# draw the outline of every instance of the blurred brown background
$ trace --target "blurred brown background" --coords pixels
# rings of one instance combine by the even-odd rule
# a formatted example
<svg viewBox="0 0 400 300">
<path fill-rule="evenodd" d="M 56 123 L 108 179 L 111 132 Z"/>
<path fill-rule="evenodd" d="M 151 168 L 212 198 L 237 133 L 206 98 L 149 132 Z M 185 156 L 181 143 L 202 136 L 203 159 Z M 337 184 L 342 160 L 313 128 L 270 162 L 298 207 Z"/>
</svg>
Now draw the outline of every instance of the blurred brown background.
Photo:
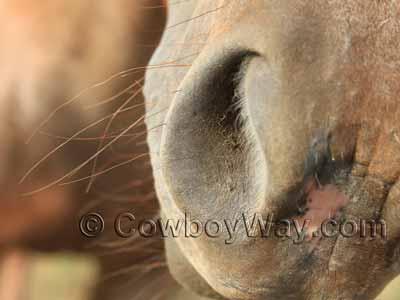
<svg viewBox="0 0 400 300">
<path fill-rule="evenodd" d="M 73 0 L 14 0 L 0 2 L 0 33 L 2 40 L 0 51 L 0 191 L 0 246 L 1 256 L 0 299 L 18 300 L 23 299 L 120 299 L 131 298 L 143 287 L 139 279 L 153 272 L 164 273 L 165 267 L 161 239 L 138 242 L 134 239 L 122 239 L 117 237 L 111 228 L 107 228 L 98 239 L 90 239 L 82 235 L 78 225 L 80 216 L 93 211 L 103 214 L 106 224 L 120 212 L 130 211 L 143 218 L 156 217 L 158 206 L 154 193 L 145 134 L 143 97 L 141 91 L 144 81 L 145 68 L 161 36 L 165 21 L 166 8 L 162 0 L 117 0 L 113 1 Z"/>
</svg>

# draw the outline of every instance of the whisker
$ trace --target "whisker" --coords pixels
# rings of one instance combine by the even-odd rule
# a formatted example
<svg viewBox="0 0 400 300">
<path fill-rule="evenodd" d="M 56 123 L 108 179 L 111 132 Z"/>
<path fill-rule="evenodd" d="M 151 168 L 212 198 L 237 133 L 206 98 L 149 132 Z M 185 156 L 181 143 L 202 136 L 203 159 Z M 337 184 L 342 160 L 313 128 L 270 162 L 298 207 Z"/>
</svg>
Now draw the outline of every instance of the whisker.
<svg viewBox="0 0 400 300">
<path fill-rule="evenodd" d="M 130 138 L 129 140 L 124 143 L 124 145 L 127 145 L 139 139 L 139 138 L 144 136 L 151 131 L 166 125 L 166 123 L 163 123 L 159 125 L 146 130 L 144 130 L 140 132 L 133 134 L 123 136 L 126 137 Z M 136 143 L 135 145 L 140 145 L 141 143 L 140 141 L 140 144 Z M 147 143 L 145 139 L 143 142 L 146 143 Z M 117 152 L 114 153 L 118 154 Z"/>
<path fill-rule="evenodd" d="M 45 190 L 53 186 L 58 184 L 64 180 L 77 172 L 93 160 L 93 159 L 106 150 L 113 144 L 122 136 L 137 125 L 137 123 L 144 119 L 146 117 L 144 116 L 140 118 L 123 131 L 122 132 L 122 133 L 115 138 L 96 153 L 93 155 L 83 163 L 69 172 L 65 175 L 49 184 L 45 186 L 34 191 L 22 194 L 22 196 L 31 196 L 35 194 Z M 163 110 L 156 113 L 154 114 L 158 114 L 168 109 L 168 108 Z M 148 117 L 151 117 L 155 115 L 152 115 Z M 109 117 L 105 118 L 106 119 Z"/>
<path fill-rule="evenodd" d="M 61 110 L 74 102 L 86 93 L 94 89 L 105 85 L 113 80 L 118 77 L 122 78 L 140 71 L 144 70 L 153 69 L 157 69 L 165 67 L 190 67 L 190 64 L 177 64 L 173 62 L 168 62 L 162 64 L 150 66 L 146 66 L 136 67 L 124 70 L 116 73 L 104 80 L 86 88 L 81 91 L 75 96 L 69 100 L 60 105 L 56 108 L 35 128 L 31 134 L 27 139 L 25 143 L 29 144 L 36 135 L 56 114 Z M 185 57 L 181 58 L 175 61 L 183 60 L 188 57 L 197 55 L 198 53 Z"/>
<path fill-rule="evenodd" d="M 97 141 L 103 139 L 111 139 L 116 137 L 118 135 L 108 135 L 110 136 L 102 137 L 104 136 L 96 137 L 79 138 L 75 138 L 70 141 Z M 40 134 L 57 139 L 64 140 L 69 140 L 70 138 L 65 136 L 55 135 L 47 132 L 41 131 L 39 131 Z M 122 136 L 125 137 L 134 137 L 138 135 L 142 135 L 143 134 L 141 131 L 140 133 L 134 134 L 129 134 Z"/>
<path fill-rule="evenodd" d="M 47 132 L 43 131 L 39 131 L 40 134 L 54 138 L 62 140 L 79 141 L 94 141 L 103 139 L 109 139 L 114 138 L 119 134 L 117 133 L 123 131 L 118 129 L 115 133 L 111 133 L 111 135 L 95 137 L 85 137 L 79 138 L 79 137 L 71 139 L 71 137 L 57 135 Z M 151 129 L 146 130 L 131 134 L 126 134 L 121 137 L 129 137 L 129 138 L 142 136 L 144 134 L 152 130 L 162 126 L 166 124 L 162 124 L 160 125 L 155 127 Z M 144 106 L 144 103 L 139 104 L 135 105 L 125 108 L 121 113 L 130 110 L 134 109 L 141 106 Z"/>
<path fill-rule="evenodd" d="M 191 0 L 181 0 L 183 1 L 178 1 L 167 4 L 158 5 L 150 6 L 141 6 L 141 8 L 148 9 L 161 8 L 165 8 L 165 7 L 177 5 L 187 3 L 193 1 Z"/>
<path fill-rule="evenodd" d="M 149 153 L 144 153 L 139 155 L 138 155 L 129 160 L 126 161 L 113 166 L 109 168 L 91 175 L 78 179 L 64 183 L 60 184 L 60 186 L 70 185 L 71 184 L 79 182 L 99 176 L 104 174 L 117 168 L 131 163 L 141 158 L 149 155 Z"/>
<path fill-rule="evenodd" d="M 138 90 L 131 96 L 115 111 L 110 119 L 109 119 L 108 123 L 105 128 L 103 135 L 104 137 L 108 135 L 107 134 L 115 118 L 125 107 L 129 102 L 135 98 L 142 91 L 139 87 Z M 97 166 L 98 156 L 94 158 L 94 160 L 92 169 L 92 173 L 95 173 L 96 171 Z M 94 176 L 89 182 L 86 189 L 86 193 L 88 193 L 95 180 Z M 97 151 L 99 151 L 101 147 L 103 147 L 105 139 L 101 139 L 99 143 Z M 136 81 L 136 85 L 140 85 L 140 81 Z M 142 78 L 141 81 L 143 80 Z"/>
<path fill-rule="evenodd" d="M 47 154 L 30 168 L 21 179 L 18 184 L 22 184 L 26 179 L 36 168 L 53 154 L 63 147 L 64 146 L 82 133 L 95 126 L 103 122 L 108 119 L 113 115 L 111 114 L 107 116 L 91 124 L 90 124 L 77 132 L 73 135 L 67 140 L 55 148 Z M 126 110 L 130 110 L 132 108 L 130 108 Z"/>
<path fill-rule="evenodd" d="M 113 240 L 109 242 L 105 242 L 98 245 L 104 249 L 111 250 L 107 252 L 102 255 L 116 254 L 129 253 L 138 248 L 138 244 L 137 243 L 139 239 L 140 241 L 140 248 L 143 248 L 145 250 L 149 250 L 148 254 L 149 253 L 157 252 L 161 251 L 158 249 L 154 249 L 146 246 L 154 244 L 155 240 L 153 239 L 149 239 L 141 237 L 138 233 L 133 236 L 128 238 L 125 240 Z"/>
<path fill-rule="evenodd" d="M 80 130 L 64 142 L 55 148 L 47 154 L 30 168 L 21 179 L 18 184 L 22 184 L 26 179 L 36 168 L 53 154 L 63 147 L 65 145 L 72 140 L 77 136 L 89 129 L 99 124 L 109 118 L 111 116 L 107 116 L 91 124 Z"/>
<path fill-rule="evenodd" d="M 176 27 L 194 20 L 202 17 L 209 14 L 216 12 L 221 9 L 225 7 L 227 5 L 223 5 L 221 6 L 198 15 L 191 18 L 177 23 L 170 26 L 166 28 L 166 30 L 171 29 Z"/>
<path fill-rule="evenodd" d="M 133 136 L 124 144 L 129 144 L 137 140 L 139 137 L 144 136 L 149 132 L 156 129 L 166 125 L 166 123 L 163 123 L 159 125 L 146 130 L 141 132 L 137 133 L 137 136 Z"/>
<path fill-rule="evenodd" d="M 147 263 L 139 264 L 124 268 L 121 269 L 108 274 L 108 275 L 103 276 L 102 281 L 105 281 L 118 276 L 121 275 L 126 274 L 128 273 L 139 269 L 147 273 L 155 269 L 162 268 L 167 266 L 166 262 L 162 260 L 151 263 Z"/>
<path fill-rule="evenodd" d="M 33 138 L 42 127 L 46 124 L 53 118 L 55 114 L 78 99 L 83 95 L 89 91 L 96 88 L 104 85 L 108 83 L 117 77 L 120 76 L 118 72 L 117 74 L 111 76 L 105 80 L 101 82 L 95 84 L 84 89 L 75 96 L 69 100 L 59 106 L 48 115 L 39 125 L 28 138 L 25 144 L 29 144 Z"/>
<path fill-rule="evenodd" d="M 95 104 L 90 105 L 85 108 L 87 110 L 103 105 L 113 101 L 114 100 L 126 93 L 137 84 L 136 80 L 134 83 L 130 85 L 126 88 L 120 92 L 113 96 L 106 99 Z M 139 81 L 143 80 L 144 78 L 143 76 Z"/>
<path fill-rule="evenodd" d="M 190 64 L 184 64 L 168 63 L 164 63 L 164 64 L 149 66 L 145 67 L 133 68 L 129 70 L 129 69 L 125 71 L 120 75 L 122 78 L 130 75 L 135 74 L 142 70 L 146 70 L 146 71 L 163 68 L 168 67 L 189 67 L 192 65 Z"/>
</svg>

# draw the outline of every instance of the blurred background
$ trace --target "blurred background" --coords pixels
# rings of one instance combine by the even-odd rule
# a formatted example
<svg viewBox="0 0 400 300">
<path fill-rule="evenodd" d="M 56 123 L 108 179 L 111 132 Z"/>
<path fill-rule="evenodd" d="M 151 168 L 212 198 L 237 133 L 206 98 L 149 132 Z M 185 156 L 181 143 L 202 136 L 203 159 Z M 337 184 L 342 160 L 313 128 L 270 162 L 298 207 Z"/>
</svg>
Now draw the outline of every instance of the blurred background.
<svg viewBox="0 0 400 300">
<path fill-rule="evenodd" d="M 110 225 L 120 212 L 133 212 L 137 217 L 150 218 L 157 216 L 158 207 L 154 192 L 145 133 L 142 90 L 145 68 L 160 39 L 165 24 L 166 8 L 162 0 L 41 0 L 0 0 L 0 35 L 2 39 L 0 50 L 0 248 L 0 299 L 61 299 L 75 300 L 92 299 L 151 299 L 148 293 L 162 298 L 161 292 L 143 285 L 164 275 L 166 284 L 171 280 L 166 272 L 161 239 L 156 238 L 137 241 L 134 236 L 126 240 L 117 237 L 111 225 L 97 238 L 88 238 L 81 233 L 78 225 L 82 216 L 93 211 L 102 214 L 106 225 Z"/>
<path fill-rule="evenodd" d="M 163 0 L 1 0 L 0 5 L 0 35 L 2 39 L 0 53 L 0 300 L 58 300 L 191 299 L 192 295 L 180 289 L 170 276 L 166 267 L 161 238 L 139 239 L 135 236 L 123 239 L 117 236 L 112 225 L 117 215 L 122 212 L 131 212 L 138 218 L 148 219 L 157 217 L 158 207 L 152 180 L 146 138 L 142 89 L 146 66 L 161 37 L 165 25 L 167 9 Z M 79 223 L 83 216 L 91 212 L 100 213 L 104 219 L 105 228 L 97 238 L 90 238 L 82 234 Z M 400 279 L 392 284 L 378 299 L 383 300 L 400 300 Z M 162 71 L 162 66 L 151 66 L 150 71 Z M 96 231 L 99 224 L 91 223 L 89 229 Z"/>
</svg>

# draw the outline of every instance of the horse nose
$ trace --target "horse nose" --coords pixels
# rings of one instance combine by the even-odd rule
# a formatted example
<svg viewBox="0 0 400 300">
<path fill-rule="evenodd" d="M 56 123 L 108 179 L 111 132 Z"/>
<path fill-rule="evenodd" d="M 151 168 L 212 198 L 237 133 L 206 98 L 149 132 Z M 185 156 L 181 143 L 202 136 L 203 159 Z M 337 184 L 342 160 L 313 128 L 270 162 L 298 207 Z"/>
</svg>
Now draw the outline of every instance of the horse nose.
<svg viewBox="0 0 400 300">
<path fill-rule="evenodd" d="M 330 182 L 339 169 L 348 169 L 348 165 L 352 160 L 355 130 L 337 128 L 335 123 L 329 124 L 325 120 L 329 119 L 330 114 L 335 115 L 338 111 L 325 112 L 319 107 L 318 96 L 315 100 L 317 104 L 309 113 L 305 106 L 307 96 L 314 96 L 315 91 L 310 95 L 304 93 L 292 94 L 294 83 L 288 82 L 278 63 L 271 62 L 263 49 L 252 49 L 244 37 L 234 35 L 234 41 L 207 49 L 199 56 L 179 88 L 168 113 L 161 143 L 161 169 L 171 195 L 178 207 L 183 211 L 189 211 L 200 217 L 210 217 L 214 216 L 230 218 L 238 212 L 269 212 L 279 215 L 292 215 L 296 213 L 296 204 L 302 194 L 309 179 L 320 173 L 326 184 Z"/>
</svg>

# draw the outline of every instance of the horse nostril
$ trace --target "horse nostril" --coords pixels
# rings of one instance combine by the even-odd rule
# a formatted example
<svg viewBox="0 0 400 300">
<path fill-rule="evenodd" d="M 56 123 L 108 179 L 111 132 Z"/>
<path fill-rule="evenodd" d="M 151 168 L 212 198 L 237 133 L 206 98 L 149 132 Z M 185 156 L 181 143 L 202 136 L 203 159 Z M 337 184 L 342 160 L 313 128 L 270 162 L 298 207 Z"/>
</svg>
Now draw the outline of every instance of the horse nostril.
<svg viewBox="0 0 400 300">
<path fill-rule="evenodd" d="M 254 161 L 244 129 L 244 123 L 238 90 L 240 83 L 240 74 L 250 53 L 237 53 L 233 55 L 226 55 L 217 62 L 200 64 L 192 69 L 185 81 L 168 115 L 167 124 L 163 136 L 161 154 L 163 174 L 175 201 L 182 211 L 188 209 L 201 215 L 211 215 L 228 207 L 243 206 L 245 202 L 254 202 L 257 194 L 253 182 L 248 179 L 256 177 L 255 173 L 251 176 Z"/>
<path fill-rule="evenodd" d="M 315 175 L 320 178 L 323 184 L 332 183 L 333 177 L 341 170 L 345 170 L 344 177 L 348 172 L 348 161 L 342 165 L 343 159 L 333 162 L 332 155 L 344 149 L 349 152 L 344 158 L 351 161 L 351 151 L 347 141 L 352 139 L 353 133 L 340 134 L 342 129 L 334 130 L 330 127 L 319 123 L 318 108 L 309 115 L 303 108 L 302 102 L 286 91 L 293 84 L 284 80 L 278 65 L 253 52 L 227 52 L 210 61 L 207 55 L 200 57 L 185 78 L 169 111 L 161 143 L 161 165 L 162 173 L 172 198 L 181 211 L 187 211 L 205 217 L 231 218 L 233 214 L 264 211 L 282 216 L 296 214 L 296 202 L 306 180 Z"/>
</svg>

